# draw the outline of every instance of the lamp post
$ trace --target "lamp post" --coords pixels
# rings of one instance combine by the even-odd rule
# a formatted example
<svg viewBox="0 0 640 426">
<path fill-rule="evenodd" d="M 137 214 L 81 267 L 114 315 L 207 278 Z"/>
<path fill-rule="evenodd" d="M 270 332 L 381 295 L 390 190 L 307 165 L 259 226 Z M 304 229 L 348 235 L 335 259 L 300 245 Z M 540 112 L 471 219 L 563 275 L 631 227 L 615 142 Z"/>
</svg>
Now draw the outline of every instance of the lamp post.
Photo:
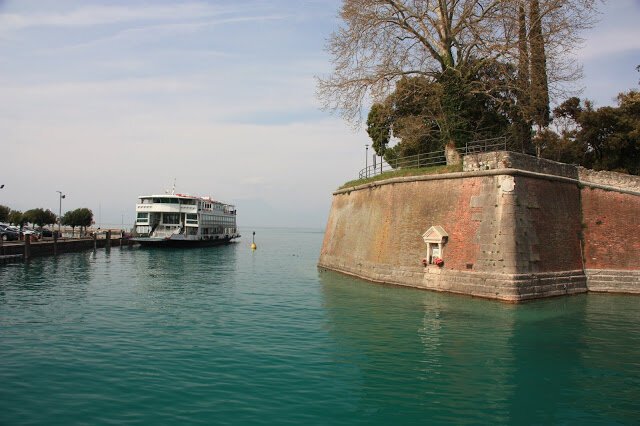
<svg viewBox="0 0 640 426">
<path fill-rule="evenodd" d="M 365 177 L 368 178 L 368 144 L 365 144 Z"/>
<path fill-rule="evenodd" d="M 58 235 L 61 236 L 61 205 L 62 199 L 66 198 L 66 196 L 64 193 L 63 195 L 61 191 L 57 191 L 55 192 L 59 193 L 59 207 L 58 226 Z"/>
</svg>

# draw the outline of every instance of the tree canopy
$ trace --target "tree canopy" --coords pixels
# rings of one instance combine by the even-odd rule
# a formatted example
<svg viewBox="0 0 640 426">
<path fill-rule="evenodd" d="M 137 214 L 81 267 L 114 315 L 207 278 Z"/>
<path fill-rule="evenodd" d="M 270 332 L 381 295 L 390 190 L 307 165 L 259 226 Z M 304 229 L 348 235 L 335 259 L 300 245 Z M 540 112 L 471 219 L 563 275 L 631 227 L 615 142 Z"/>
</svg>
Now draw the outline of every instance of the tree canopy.
<svg viewBox="0 0 640 426">
<path fill-rule="evenodd" d="M 93 214 L 91 210 L 87 208 L 79 208 L 72 211 L 66 212 L 61 219 L 61 224 L 67 226 L 71 226 L 74 231 L 76 226 L 83 227 L 85 228 L 89 226 L 93 223 Z"/>
<path fill-rule="evenodd" d="M 9 214 L 8 221 L 10 224 L 22 227 L 26 221 L 24 217 L 22 212 L 17 210 L 11 210 Z"/>
<path fill-rule="evenodd" d="M 620 93 L 617 98 L 618 107 L 606 106 L 595 109 L 590 101 L 583 101 L 575 97 L 570 98 L 554 109 L 553 114 L 560 128 L 558 133 L 548 131 L 540 135 L 543 156 L 558 161 L 578 164 L 598 170 L 611 170 L 640 175 L 640 92 L 632 90 L 625 93 Z"/>
<path fill-rule="evenodd" d="M 0 222 L 7 222 L 9 217 L 9 214 L 11 210 L 9 207 L 2 205 L 0 205 Z"/>
<path fill-rule="evenodd" d="M 425 142 L 424 138 L 438 141 L 440 147 L 451 142 L 461 145 L 465 142 L 509 125 L 508 132 L 518 138 L 524 150 L 530 138 L 531 124 L 536 123 L 541 129 L 548 125 L 549 96 L 560 91 L 563 82 L 576 80 L 580 72 L 568 54 L 580 41 L 580 31 L 592 25 L 596 0 L 343 0 L 340 16 L 342 24 L 331 36 L 327 48 L 332 57 L 333 71 L 328 77 L 318 79 L 318 94 L 326 109 L 339 112 L 352 123 L 359 123 L 362 107 L 372 101 L 374 105 L 368 117 L 367 127 L 375 146 L 385 147 L 388 143 L 386 128 L 410 146 Z M 402 113 L 405 106 L 414 112 L 407 114 Z"/>
<path fill-rule="evenodd" d="M 41 227 L 45 225 L 52 224 L 56 222 L 57 216 L 48 209 L 46 211 L 42 208 L 37 208 L 35 209 L 31 209 L 24 212 L 24 217 L 25 221 Z"/>
</svg>

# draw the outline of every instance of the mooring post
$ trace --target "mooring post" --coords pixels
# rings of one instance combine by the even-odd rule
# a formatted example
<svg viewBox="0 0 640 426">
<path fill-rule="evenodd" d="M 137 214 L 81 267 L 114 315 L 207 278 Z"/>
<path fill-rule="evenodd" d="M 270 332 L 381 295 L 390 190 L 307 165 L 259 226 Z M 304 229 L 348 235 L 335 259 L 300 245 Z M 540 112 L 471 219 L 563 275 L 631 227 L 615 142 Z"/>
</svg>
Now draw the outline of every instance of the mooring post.
<svg viewBox="0 0 640 426">
<path fill-rule="evenodd" d="M 111 232 L 112 231 L 108 230 L 105 235 L 106 241 L 105 246 L 108 250 L 111 246 Z"/>
<path fill-rule="evenodd" d="M 24 256 L 25 260 L 29 259 L 30 257 L 31 248 L 30 245 L 30 235 L 24 235 Z"/>
<path fill-rule="evenodd" d="M 93 246 L 94 252 L 97 248 L 97 232 L 93 232 Z"/>
<path fill-rule="evenodd" d="M 57 254 L 57 246 L 58 234 L 55 230 L 53 233 L 53 253 L 55 257 Z"/>
</svg>

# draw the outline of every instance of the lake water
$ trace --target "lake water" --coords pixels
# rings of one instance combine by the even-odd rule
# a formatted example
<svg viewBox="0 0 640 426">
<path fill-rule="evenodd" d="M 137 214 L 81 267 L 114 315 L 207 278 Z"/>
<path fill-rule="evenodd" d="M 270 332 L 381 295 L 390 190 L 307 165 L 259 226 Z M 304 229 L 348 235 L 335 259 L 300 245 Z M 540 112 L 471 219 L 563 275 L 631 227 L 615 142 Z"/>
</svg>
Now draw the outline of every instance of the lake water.
<svg viewBox="0 0 640 426">
<path fill-rule="evenodd" d="M 486 300 L 373 284 L 315 268 L 323 236 L 320 230 L 256 229 L 258 249 L 252 253 L 250 230 L 240 242 L 229 246 L 183 250 L 117 248 L 35 259 L 27 263 L 0 266 L 0 424 L 136 423 L 141 424 L 289 424 L 538 423 L 637 423 L 640 419 L 640 296 L 584 295 L 513 305 Z"/>
</svg>

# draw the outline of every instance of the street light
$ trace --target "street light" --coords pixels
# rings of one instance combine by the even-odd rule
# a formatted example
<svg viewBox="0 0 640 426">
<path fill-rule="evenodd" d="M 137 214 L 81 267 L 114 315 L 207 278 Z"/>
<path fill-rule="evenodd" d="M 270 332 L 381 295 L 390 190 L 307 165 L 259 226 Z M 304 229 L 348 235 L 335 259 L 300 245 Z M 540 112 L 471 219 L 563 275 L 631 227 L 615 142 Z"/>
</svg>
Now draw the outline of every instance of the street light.
<svg viewBox="0 0 640 426">
<path fill-rule="evenodd" d="M 61 205 L 62 199 L 66 198 L 66 196 L 64 193 L 63 195 L 61 191 L 57 191 L 55 192 L 59 193 L 59 207 L 58 226 L 58 236 L 61 236 Z"/>
<path fill-rule="evenodd" d="M 366 148 L 365 155 L 365 177 L 368 178 L 368 144 L 365 144 L 365 150 Z"/>
</svg>

